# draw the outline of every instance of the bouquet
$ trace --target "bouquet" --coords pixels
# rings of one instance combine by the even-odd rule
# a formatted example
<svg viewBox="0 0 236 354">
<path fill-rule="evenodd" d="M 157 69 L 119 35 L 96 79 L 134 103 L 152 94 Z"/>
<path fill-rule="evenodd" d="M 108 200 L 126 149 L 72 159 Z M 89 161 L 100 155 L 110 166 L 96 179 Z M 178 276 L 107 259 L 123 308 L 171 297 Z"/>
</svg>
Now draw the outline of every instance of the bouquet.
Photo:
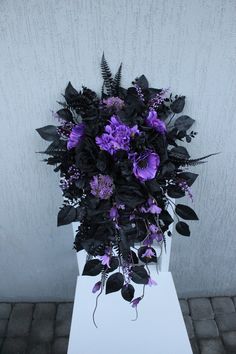
<svg viewBox="0 0 236 354">
<path fill-rule="evenodd" d="M 69 83 L 65 90 L 63 102 L 57 102 L 62 106 L 53 116 L 57 122 L 56 126 L 50 125 L 37 129 L 40 136 L 51 143 L 43 153 L 47 155 L 46 163 L 55 166 L 54 172 L 60 172 L 60 185 L 63 195 L 63 204 L 58 214 L 58 226 L 69 224 L 76 221 L 80 222 L 73 247 L 78 252 L 84 250 L 88 256 L 82 275 L 100 277 L 91 290 L 99 296 L 104 290 L 106 294 L 119 291 L 122 297 L 136 309 L 139 303 L 143 299 L 145 286 L 155 285 L 156 281 L 150 277 L 149 263 L 157 263 L 167 237 L 172 236 L 169 227 L 174 221 L 168 210 L 172 208 L 177 219 L 176 230 L 180 235 L 191 236 L 187 220 L 198 220 L 196 213 L 188 206 L 173 201 L 186 195 L 192 200 L 191 187 L 198 175 L 189 171 L 189 167 L 202 163 L 209 155 L 192 160 L 183 143 L 190 143 L 197 133 L 190 129 L 195 121 L 187 115 L 180 115 L 185 105 L 185 96 L 172 95 L 168 89 L 159 89 L 150 87 L 145 75 L 136 78 L 128 89 L 121 87 L 121 64 L 114 78 L 103 54 L 101 65 L 103 84 L 100 97 L 86 86 L 79 92 Z M 143 288 L 140 296 L 135 296 L 134 284 L 141 284 Z"/>
</svg>

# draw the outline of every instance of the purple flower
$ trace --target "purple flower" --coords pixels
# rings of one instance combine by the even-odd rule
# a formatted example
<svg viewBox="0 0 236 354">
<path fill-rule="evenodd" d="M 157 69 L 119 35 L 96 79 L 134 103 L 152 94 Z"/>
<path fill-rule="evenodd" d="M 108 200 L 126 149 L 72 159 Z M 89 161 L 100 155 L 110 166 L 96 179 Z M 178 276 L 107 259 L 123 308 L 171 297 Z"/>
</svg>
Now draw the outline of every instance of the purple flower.
<svg viewBox="0 0 236 354">
<path fill-rule="evenodd" d="M 120 122 L 117 117 L 113 115 L 110 120 L 110 124 L 105 126 L 105 133 L 103 133 L 100 137 L 96 137 L 96 142 L 98 146 L 99 146 L 101 150 L 104 150 L 113 155 L 116 151 L 121 150 L 129 151 L 130 147 L 130 140 L 135 134 L 139 133 L 138 127 L 136 126 L 130 128 L 126 125 Z"/>
<path fill-rule="evenodd" d="M 147 249 L 144 253 L 143 255 L 142 253 L 142 257 L 145 257 L 150 258 L 155 257 L 155 254 L 151 248 L 147 248 Z"/>
<path fill-rule="evenodd" d="M 159 230 L 157 226 L 153 224 L 150 224 L 149 226 L 149 230 L 151 233 L 155 233 Z"/>
<path fill-rule="evenodd" d="M 139 298 L 136 298 L 133 300 L 131 302 L 133 308 L 136 308 L 139 303 L 142 299 L 142 297 L 137 297 Z"/>
<path fill-rule="evenodd" d="M 149 276 L 148 284 L 150 287 L 153 286 L 157 285 L 157 282 L 153 279 L 150 277 Z"/>
<path fill-rule="evenodd" d="M 102 102 L 107 106 L 105 107 L 112 108 L 116 111 L 117 111 L 121 110 L 124 106 L 124 101 L 118 97 L 110 97 L 106 99 L 102 99 L 104 100 Z"/>
<path fill-rule="evenodd" d="M 151 198 L 148 199 L 148 204 L 149 206 L 147 210 L 149 212 L 153 214 L 158 214 L 158 215 L 160 214 L 162 210 L 161 208 L 157 206 L 156 201 Z"/>
<path fill-rule="evenodd" d="M 146 152 L 139 155 L 140 156 L 135 155 L 133 159 L 133 172 L 136 178 L 138 178 L 141 182 L 146 181 L 155 178 L 160 162 L 160 158 L 159 157 L 156 153 L 152 152 Z"/>
<path fill-rule="evenodd" d="M 67 149 L 69 150 L 77 146 L 81 140 L 84 134 L 84 132 L 85 128 L 83 123 L 81 123 L 73 127 L 71 132 L 69 136 L 69 138 L 67 144 Z"/>
<path fill-rule="evenodd" d="M 92 180 L 90 182 L 91 189 L 91 193 L 95 196 L 101 199 L 109 199 L 111 196 L 113 192 L 113 182 L 112 178 L 108 175 L 103 175 L 99 174 L 99 175 L 94 176 Z"/>
<path fill-rule="evenodd" d="M 109 214 L 111 219 L 113 220 L 117 219 L 117 218 L 119 214 L 118 215 L 118 211 L 117 207 L 113 206 L 110 210 L 110 213 Z"/>
<path fill-rule="evenodd" d="M 166 126 L 164 122 L 164 121 L 161 120 L 157 118 L 157 112 L 155 110 L 151 109 L 149 111 L 148 117 L 146 118 L 146 122 L 148 126 L 153 128 L 158 132 L 161 134 L 165 134 L 166 130 Z"/>
<path fill-rule="evenodd" d="M 111 250 L 108 246 L 105 251 L 105 254 L 103 256 L 99 256 L 99 258 L 101 261 L 102 265 L 104 265 L 110 268 L 110 262 L 111 254 Z"/>
<path fill-rule="evenodd" d="M 100 281 L 98 282 L 94 285 L 94 286 L 92 290 L 92 293 L 95 293 L 101 289 L 102 282 Z"/>
</svg>

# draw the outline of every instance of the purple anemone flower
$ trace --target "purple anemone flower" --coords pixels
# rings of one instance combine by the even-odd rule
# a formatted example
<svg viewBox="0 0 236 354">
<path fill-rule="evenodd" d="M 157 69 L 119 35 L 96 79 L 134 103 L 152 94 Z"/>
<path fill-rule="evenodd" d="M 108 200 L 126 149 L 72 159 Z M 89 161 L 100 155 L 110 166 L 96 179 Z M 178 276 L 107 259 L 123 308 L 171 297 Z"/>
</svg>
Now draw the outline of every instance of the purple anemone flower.
<svg viewBox="0 0 236 354">
<path fill-rule="evenodd" d="M 157 112 L 155 110 L 151 109 L 150 108 L 149 113 L 146 119 L 146 122 L 148 126 L 153 128 L 158 132 L 161 134 L 165 134 L 166 130 L 166 126 L 164 122 L 165 121 L 160 120 L 157 116 Z"/>
<path fill-rule="evenodd" d="M 146 181 L 155 178 L 158 168 L 160 164 L 160 160 L 159 155 L 153 152 L 145 152 L 138 156 L 134 156 L 133 163 L 133 172 L 136 178 L 138 178 L 141 182 Z"/>
<path fill-rule="evenodd" d="M 131 302 L 133 308 L 136 308 L 139 303 L 142 299 L 142 297 L 137 297 L 139 298 L 136 298 L 133 300 Z"/>
<path fill-rule="evenodd" d="M 142 257 L 145 257 L 150 258 L 155 257 L 155 254 L 151 248 L 147 248 L 147 249 L 144 253 L 143 255 L 142 253 Z"/>
<path fill-rule="evenodd" d="M 132 137 L 136 134 L 140 134 L 137 126 L 135 126 L 131 128 L 119 121 L 118 116 L 117 118 L 114 114 L 110 120 L 110 124 L 105 126 L 105 133 L 103 133 L 100 137 L 96 137 L 96 142 L 102 151 L 103 150 L 107 151 L 108 153 L 112 155 L 118 151 L 118 150 L 122 150 L 129 151 L 130 147 L 130 141 Z"/>
<path fill-rule="evenodd" d="M 109 199 L 111 196 L 113 192 L 113 182 L 112 178 L 108 175 L 103 175 L 99 174 L 99 175 L 94 176 L 92 180 L 90 181 L 91 193 L 95 196 L 101 199 Z"/>
<path fill-rule="evenodd" d="M 92 290 L 92 293 L 95 293 L 101 289 L 102 282 L 100 281 L 98 282 L 94 285 L 94 286 Z"/>
<path fill-rule="evenodd" d="M 73 127 L 71 132 L 69 136 L 69 138 L 67 144 L 67 149 L 69 150 L 77 146 L 81 140 L 84 134 L 84 132 L 85 128 L 83 123 L 81 123 Z"/>
</svg>

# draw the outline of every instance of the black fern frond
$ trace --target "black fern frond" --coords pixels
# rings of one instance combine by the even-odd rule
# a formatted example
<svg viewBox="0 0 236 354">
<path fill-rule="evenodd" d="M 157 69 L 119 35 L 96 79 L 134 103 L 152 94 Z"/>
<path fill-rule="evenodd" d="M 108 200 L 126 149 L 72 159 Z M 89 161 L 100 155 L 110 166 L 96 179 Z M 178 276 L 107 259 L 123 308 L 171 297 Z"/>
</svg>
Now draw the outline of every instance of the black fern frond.
<svg viewBox="0 0 236 354">
<path fill-rule="evenodd" d="M 203 163 L 205 163 L 208 161 L 202 161 L 209 157 L 219 154 L 220 153 L 213 153 L 208 155 L 207 155 L 200 158 L 194 159 L 175 159 L 171 158 L 170 160 L 178 164 L 183 167 L 186 166 L 196 166 Z"/>
<path fill-rule="evenodd" d="M 62 153 L 67 151 L 66 148 L 66 141 L 57 139 L 59 140 L 57 140 L 53 141 L 47 148 L 45 151 L 39 152 L 38 153 L 49 155 L 50 155 L 54 156 Z"/>
<path fill-rule="evenodd" d="M 113 91 L 113 83 L 112 74 L 109 67 L 104 55 L 104 53 L 103 52 L 101 63 L 101 73 L 104 81 L 104 85 L 107 91 L 108 95 L 111 95 L 112 97 Z"/>
<path fill-rule="evenodd" d="M 120 87 L 121 79 L 122 63 L 121 63 L 116 74 L 115 75 L 113 82 L 113 91 L 114 95 L 118 95 Z"/>
<path fill-rule="evenodd" d="M 164 249 L 166 253 L 166 237 L 163 233 L 163 237 Z"/>
</svg>

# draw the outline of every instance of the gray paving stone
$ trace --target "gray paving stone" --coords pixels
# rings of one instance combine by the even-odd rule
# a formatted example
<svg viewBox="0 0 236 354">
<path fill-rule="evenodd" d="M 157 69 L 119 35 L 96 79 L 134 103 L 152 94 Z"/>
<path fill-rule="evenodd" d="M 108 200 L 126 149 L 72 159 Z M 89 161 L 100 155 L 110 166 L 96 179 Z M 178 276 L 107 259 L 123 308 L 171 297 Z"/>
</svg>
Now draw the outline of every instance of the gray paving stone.
<svg viewBox="0 0 236 354">
<path fill-rule="evenodd" d="M 52 354 L 67 354 L 68 342 L 68 338 L 57 338 L 54 342 L 52 349 Z"/>
<path fill-rule="evenodd" d="M 236 331 L 231 331 L 233 332 L 226 332 L 222 334 L 223 344 L 224 342 L 225 347 L 228 351 L 232 351 L 236 352 Z"/>
<path fill-rule="evenodd" d="M 215 314 L 219 314 L 230 313 L 235 312 L 235 307 L 233 302 L 231 298 L 229 297 L 214 297 L 210 300 L 212 301 L 212 306 Z"/>
<path fill-rule="evenodd" d="M 30 348 L 28 352 L 28 354 L 51 354 L 51 344 L 37 344 L 33 346 L 30 346 Z"/>
<path fill-rule="evenodd" d="M 189 338 L 193 338 L 194 336 L 194 330 L 192 321 L 191 317 L 187 315 L 188 316 L 184 316 L 185 325 L 188 333 Z"/>
<path fill-rule="evenodd" d="M 73 305 L 73 303 L 62 303 L 64 304 L 59 304 L 58 307 L 57 311 L 56 320 L 60 320 L 67 319 L 72 317 Z"/>
<path fill-rule="evenodd" d="M 8 319 L 10 315 L 11 309 L 11 304 L 5 303 L 0 303 L 0 319 Z"/>
<path fill-rule="evenodd" d="M 25 304 L 15 304 L 12 310 L 9 321 L 8 325 L 7 336 L 12 337 L 28 336 L 30 328 L 31 324 L 33 308 L 33 304 L 27 304 L 23 303 Z"/>
<path fill-rule="evenodd" d="M 25 338 L 6 338 L 3 345 L 2 349 L 1 354 L 26 354 L 27 346 L 27 339 Z"/>
<path fill-rule="evenodd" d="M 193 299 L 189 299 L 190 314 L 193 320 L 202 320 L 213 319 L 214 317 L 214 315 L 210 300 L 207 298 L 191 298 Z"/>
<path fill-rule="evenodd" d="M 4 320 L 0 320 L 0 337 L 4 337 L 6 333 L 7 326 L 8 320 L 6 319 Z"/>
<path fill-rule="evenodd" d="M 219 332 L 215 320 L 201 320 L 197 321 L 194 321 L 193 323 L 195 331 L 196 337 L 199 338 L 214 338 L 219 336 Z"/>
<path fill-rule="evenodd" d="M 186 300 L 182 299 L 179 300 L 179 301 L 181 309 L 183 315 L 189 315 L 189 309 L 188 302 Z"/>
<path fill-rule="evenodd" d="M 220 338 L 214 338 L 212 339 L 203 339 L 199 341 L 200 344 L 201 354 L 227 354 Z"/>
<path fill-rule="evenodd" d="M 38 303 L 37 305 L 36 303 L 35 309 L 33 314 L 33 318 L 38 319 L 46 319 L 53 320 L 55 319 L 56 311 L 56 304 L 52 303 Z"/>
<path fill-rule="evenodd" d="M 30 335 L 30 342 L 33 343 L 41 343 L 50 342 L 53 340 L 54 330 L 54 322 L 53 320 L 49 320 L 35 319 L 32 323 L 32 327 Z"/>
<path fill-rule="evenodd" d="M 58 337 L 62 337 L 69 336 L 73 308 L 73 304 L 69 303 L 65 304 L 60 304 L 58 307 L 56 318 L 55 329 L 55 336 Z"/>
<path fill-rule="evenodd" d="M 197 342 L 195 338 L 191 338 L 193 339 L 190 339 L 190 343 L 192 348 L 193 354 L 200 354 L 199 348 Z"/>
<path fill-rule="evenodd" d="M 220 332 L 232 331 L 236 331 L 236 313 L 232 313 L 228 314 L 216 315 L 216 322 Z"/>
</svg>

